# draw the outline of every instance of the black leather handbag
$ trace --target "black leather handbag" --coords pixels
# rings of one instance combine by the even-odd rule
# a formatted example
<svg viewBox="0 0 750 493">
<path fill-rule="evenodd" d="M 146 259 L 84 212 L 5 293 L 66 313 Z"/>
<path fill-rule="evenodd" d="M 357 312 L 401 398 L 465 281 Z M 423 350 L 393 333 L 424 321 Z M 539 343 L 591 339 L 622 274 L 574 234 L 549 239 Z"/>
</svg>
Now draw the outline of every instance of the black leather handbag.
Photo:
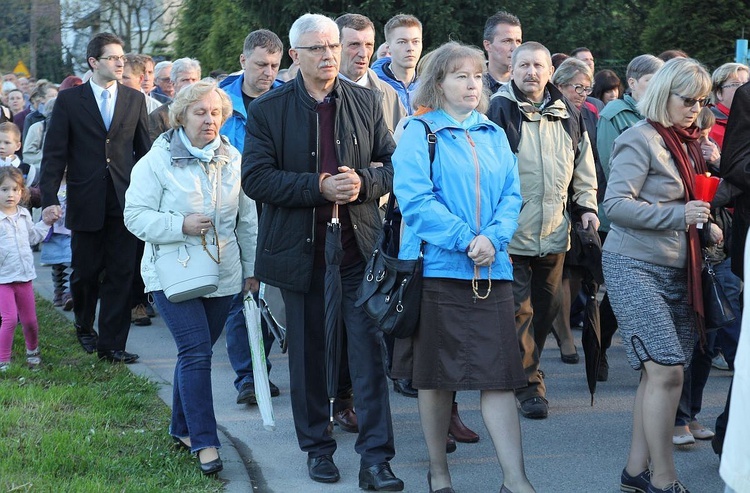
<svg viewBox="0 0 750 493">
<path fill-rule="evenodd" d="M 392 335 L 397 338 L 408 338 L 413 334 L 418 326 L 422 291 L 423 242 L 421 246 L 418 258 L 411 260 L 398 259 L 401 216 L 395 205 L 395 198 L 392 193 L 388 202 L 382 233 L 365 269 L 364 277 L 358 291 L 358 299 L 354 306 L 362 307 L 384 333 Z"/>
<path fill-rule="evenodd" d="M 702 284 L 704 307 L 705 326 L 707 330 L 716 330 L 729 325 L 736 320 L 736 315 L 732 310 L 731 305 L 720 284 L 708 256 L 704 255 L 704 262 L 702 272 Z"/>
</svg>

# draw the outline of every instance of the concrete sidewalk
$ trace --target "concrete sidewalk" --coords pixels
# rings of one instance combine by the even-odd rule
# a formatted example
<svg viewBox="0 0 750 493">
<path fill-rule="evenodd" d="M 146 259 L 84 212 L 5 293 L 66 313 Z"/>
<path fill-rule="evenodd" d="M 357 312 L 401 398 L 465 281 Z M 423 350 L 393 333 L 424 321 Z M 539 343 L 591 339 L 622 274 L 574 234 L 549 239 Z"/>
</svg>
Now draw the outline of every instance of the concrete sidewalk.
<svg viewBox="0 0 750 493">
<path fill-rule="evenodd" d="M 526 466 L 529 478 L 539 493 L 619 492 L 619 476 L 628 454 L 632 404 L 639 376 L 627 364 L 620 340 L 617 335 L 609 352 L 610 380 L 598 385 L 593 408 L 586 384 L 582 353 L 579 365 L 563 365 L 553 338 L 549 340 L 541 359 L 550 403 L 550 418 L 541 421 L 521 420 Z M 338 427 L 333 431 L 339 447 L 334 458 L 341 471 L 341 482 L 325 485 L 311 481 L 307 474 L 306 455 L 298 449 L 291 412 L 287 358 L 275 345 L 269 358 L 273 365 L 271 380 L 281 388 L 281 396 L 273 399 L 276 427 L 274 432 L 264 431 L 257 407 L 236 404 L 235 375 L 229 363 L 223 335 L 214 348 L 212 379 L 215 409 L 222 445 L 221 454 L 225 467 L 219 477 L 225 483 L 227 492 L 358 492 L 359 459 L 354 450 L 355 435 L 343 432 Z M 459 392 L 458 399 L 460 413 L 465 423 L 483 437 L 478 444 L 459 444 L 457 452 L 448 455 L 455 491 L 466 493 L 499 491 L 502 479 L 491 441 L 482 423 L 478 392 Z M 426 492 L 427 454 L 420 427 L 416 399 L 406 398 L 391 391 L 390 395 L 397 454 L 392 462 L 393 470 L 405 483 L 407 492 Z M 176 353 L 174 342 L 162 319 L 157 316 L 150 327 L 131 327 L 127 349 L 140 355 L 139 363 L 128 366 L 135 372 L 160 383 L 160 397 L 171 407 L 171 389 Z M 725 487 L 718 474 L 719 461 L 707 441 L 675 450 L 675 459 L 680 479 L 694 493 L 721 493 Z M 729 382 L 729 373 L 713 370 L 705 389 L 702 411 L 697 418 L 712 429 L 716 417 L 723 409 Z M 50 268 L 37 264 L 38 279 L 34 281 L 35 290 L 47 299 L 53 298 Z M 573 331 L 580 349 L 580 331 Z M 164 422 L 166 441 L 168 423 Z M 44 346 L 44 332 L 39 337 Z"/>
</svg>

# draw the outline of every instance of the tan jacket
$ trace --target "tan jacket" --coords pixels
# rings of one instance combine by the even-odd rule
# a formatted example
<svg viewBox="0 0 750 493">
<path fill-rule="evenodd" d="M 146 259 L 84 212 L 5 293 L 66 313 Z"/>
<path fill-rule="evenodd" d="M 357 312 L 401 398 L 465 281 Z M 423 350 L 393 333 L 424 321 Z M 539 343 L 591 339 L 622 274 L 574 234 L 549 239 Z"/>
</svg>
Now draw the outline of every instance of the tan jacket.
<svg viewBox="0 0 750 493">
<path fill-rule="evenodd" d="M 578 147 L 578 158 L 574 152 L 572 139 L 560 120 L 575 117 L 570 113 L 562 99 L 556 99 L 550 102 L 540 111 L 525 102 L 518 102 L 513 91 L 503 86 L 494 97 L 507 98 L 516 103 L 523 115 L 517 155 L 523 203 L 518 220 L 518 227 L 508 248 L 509 253 L 516 255 L 539 256 L 566 252 L 570 247 L 570 220 L 566 205 L 568 201 L 569 186 L 573 193 L 571 200 L 581 207 L 595 212 L 597 208 L 596 194 L 597 188 L 595 165 L 588 133 L 583 128 Z"/>
<path fill-rule="evenodd" d="M 612 225 L 604 246 L 604 250 L 658 265 L 681 268 L 686 267 L 687 253 L 687 226 L 685 220 L 685 191 L 679 172 L 663 139 L 647 121 L 640 121 L 620 135 L 615 141 L 611 161 L 611 169 L 603 205 L 605 211 Z"/>
<path fill-rule="evenodd" d="M 382 94 L 382 104 L 385 122 L 392 136 L 397 128 L 397 123 L 407 116 L 407 112 L 400 100 L 395 90 L 385 82 L 379 79 L 377 75 L 373 70 L 368 68 L 367 70 L 368 80 L 367 88 L 378 91 Z"/>
</svg>

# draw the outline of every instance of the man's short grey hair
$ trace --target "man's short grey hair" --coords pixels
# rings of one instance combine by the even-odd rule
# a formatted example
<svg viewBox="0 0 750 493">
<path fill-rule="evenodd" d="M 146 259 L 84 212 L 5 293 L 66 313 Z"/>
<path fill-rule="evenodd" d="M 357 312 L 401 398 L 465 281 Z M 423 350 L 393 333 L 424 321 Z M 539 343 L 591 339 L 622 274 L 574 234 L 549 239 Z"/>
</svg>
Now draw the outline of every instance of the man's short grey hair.
<svg viewBox="0 0 750 493">
<path fill-rule="evenodd" d="M 572 57 L 564 60 L 553 74 L 551 81 L 555 86 L 561 86 L 567 84 L 580 73 L 584 74 L 589 80 L 589 85 L 593 80 L 593 75 L 589 66 L 582 61 Z"/>
<path fill-rule="evenodd" d="M 506 11 L 498 11 L 486 20 L 483 35 L 483 39 L 492 43 L 494 40 L 496 27 L 501 24 L 504 24 L 521 28 L 521 23 L 518 17 Z"/>
<path fill-rule="evenodd" d="M 283 51 L 283 43 L 277 35 L 271 31 L 266 29 L 261 29 L 250 32 L 244 40 L 243 49 L 243 53 L 246 57 L 251 55 L 251 54 L 255 48 L 264 48 L 271 54 L 279 53 Z"/>
<path fill-rule="evenodd" d="M 328 17 L 318 14 L 307 13 L 298 18 L 293 24 L 289 32 L 290 46 L 293 49 L 297 47 L 299 39 L 303 34 L 314 32 L 318 33 L 335 32 L 338 39 L 339 33 L 339 29 L 336 23 Z"/>
<path fill-rule="evenodd" d="M 668 127 L 674 126 L 668 111 L 668 100 L 673 93 L 688 98 L 700 98 L 708 96 L 711 89 L 711 79 L 708 73 L 701 63 L 693 59 L 687 58 L 673 58 L 666 63 L 654 75 L 650 81 L 643 97 L 638 103 L 638 109 L 644 117 Z"/>
<path fill-rule="evenodd" d="M 175 60 L 172 64 L 172 69 L 170 79 L 175 84 L 181 75 L 187 72 L 197 71 L 199 80 L 201 76 L 201 69 L 200 62 L 195 59 L 185 57 Z"/>
<path fill-rule="evenodd" d="M 628 65 L 626 71 L 626 80 L 632 78 L 636 81 L 640 80 L 643 76 L 652 75 L 658 71 L 664 64 L 664 61 L 650 54 L 643 54 L 632 59 Z"/>
<path fill-rule="evenodd" d="M 518 56 L 522 53 L 528 51 L 543 51 L 546 55 L 547 62 L 549 67 L 552 67 L 551 55 L 549 51 L 543 44 L 533 41 L 528 41 L 520 45 L 513 51 L 511 61 L 511 67 L 515 67 L 517 60 Z"/>
<path fill-rule="evenodd" d="M 158 63 L 157 63 L 154 68 L 154 74 L 155 78 L 157 78 L 161 77 L 161 72 L 171 67 L 173 62 L 169 61 L 162 61 Z"/>
</svg>

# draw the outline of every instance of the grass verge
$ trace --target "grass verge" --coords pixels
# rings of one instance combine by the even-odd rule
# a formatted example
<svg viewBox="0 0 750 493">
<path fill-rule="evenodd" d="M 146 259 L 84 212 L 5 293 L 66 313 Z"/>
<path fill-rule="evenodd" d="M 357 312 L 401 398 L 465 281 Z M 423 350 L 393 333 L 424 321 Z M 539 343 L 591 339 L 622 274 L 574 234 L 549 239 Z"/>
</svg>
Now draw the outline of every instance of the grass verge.
<svg viewBox="0 0 750 493">
<path fill-rule="evenodd" d="M 222 490 L 222 482 L 201 476 L 194 457 L 173 447 L 168 431 L 170 410 L 157 396 L 157 385 L 130 372 L 126 366 L 101 362 L 81 350 L 75 337 L 73 325 L 46 300 L 37 297 L 37 312 L 40 328 L 41 370 L 32 372 L 25 367 L 25 347 L 20 326 L 16 329 L 11 369 L 0 376 L 0 492 L 218 492 Z"/>
</svg>

